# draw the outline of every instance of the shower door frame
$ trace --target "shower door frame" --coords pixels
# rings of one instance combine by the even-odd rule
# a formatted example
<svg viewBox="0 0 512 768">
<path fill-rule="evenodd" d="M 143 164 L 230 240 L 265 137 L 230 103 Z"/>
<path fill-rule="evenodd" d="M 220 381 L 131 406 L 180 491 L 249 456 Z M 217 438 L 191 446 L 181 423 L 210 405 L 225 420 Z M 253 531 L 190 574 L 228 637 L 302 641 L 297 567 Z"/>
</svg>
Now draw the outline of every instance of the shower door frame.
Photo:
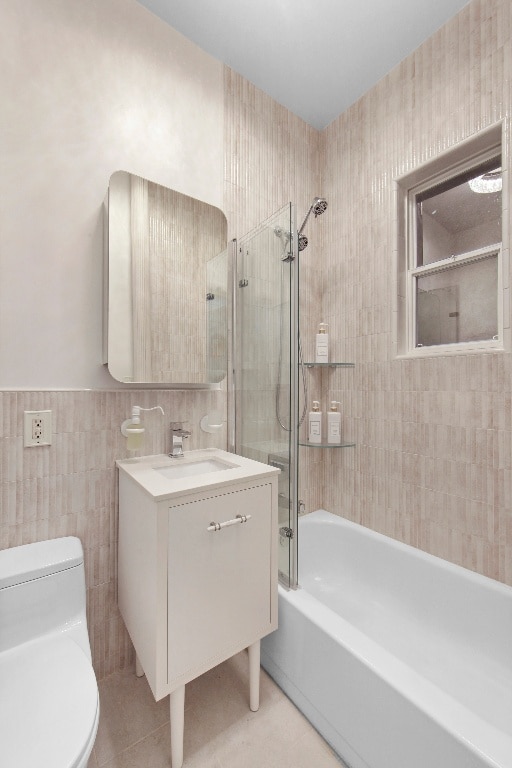
<svg viewBox="0 0 512 768">
<path fill-rule="evenodd" d="M 296 589 L 298 585 L 298 520 L 299 502 L 298 498 L 299 480 L 299 343 L 300 334 L 299 329 L 299 264 L 298 235 L 295 204 L 290 203 L 292 213 L 291 218 L 293 226 L 291 230 L 292 234 L 291 240 L 293 257 L 290 263 L 291 274 L 290 305 L 290 396 L 291 400 L 290 409 L 292 416 L 290 442 L 290 452 L 294 457 L 290 456 L 290 514 L 292 522 L 292 538 L 290 542 L 290 559 L 289 584 L 285 586 L 291 589 Z"/>
<path fill-rule="evenodd" d="M 289 513 L 288 536 L 288 572 L 286 581 L 280 571 L 279 576 L 280 584 L 287 589 L 297 589 L 298 583 L 298 516 L 299 416 L 299 348 L 299 281 L 298 236 L 296 222 L 296 206 L 290 202 L 291 259 L 287 261 L 290 271 L 290 318 L 289 347 L 290 369 L 289 373 L 290 387 L 290 429 L 288 445 L 289 477 Z M 228 365 L 228 451 L 235 453 L 240 452 L 240 431 L 241 391 L 237 374 L 237 364 L 239 357 L 238 325 L 239 315 L 237 303 L 238 287 L 238 239 L 230 241 L 232 297 L 231 301 L 230 358 Z M 280 538 L 285 537 L 280 527 Z"/>
</svg>

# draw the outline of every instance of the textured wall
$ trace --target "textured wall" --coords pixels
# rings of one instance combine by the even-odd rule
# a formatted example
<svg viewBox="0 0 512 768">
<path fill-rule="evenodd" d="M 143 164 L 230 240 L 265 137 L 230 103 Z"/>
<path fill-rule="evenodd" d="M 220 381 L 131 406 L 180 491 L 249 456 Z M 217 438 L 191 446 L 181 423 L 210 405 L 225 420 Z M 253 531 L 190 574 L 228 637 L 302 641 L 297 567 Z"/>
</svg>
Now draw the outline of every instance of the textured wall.
<svg viewBox="0 0 512 768">
<path fill-rule="evenodd" d="M 169 421 L 185 419 L 193 432 L 186 445 L 190 449 L 226 445 L 225 429 L 218 435 L 209 435 L 199 429 L 200 418 L 213 410 L 220 410 L 226 416 L 223 406 L 226 394 L 218 392 L 133 390 L 115 391 L 0 392 L 0 549 L 66 535 L 79 535 L 85 551 L 88 621 L 95 670 L 100 678 L 133 661 L 133 650 L 117 608 L 117 556 L 118 524 L 116 459 L 128 457 L 126 442 L 120 431 L 121 422 L 130 415 L 132 404 L 147 407 L 162 405 L 165 417 L 157 411 L 141 415 L 146 429 L 144 448 L 138 453 L 148 455 L 170 451 Z M 51 409 L 53 418 L 53 442 L 51 446 L 23 448 L 23 410 Z"/>
<path fill-rule="evenodd" d="M 298 227 L 302 221 L 314 197 L 323 193 L 320 187 L 320 133 L 227 67 L 225 73 L 225 199 L 224 210 L 228 218 L 229 238 L 243 236 L 288 202 L 295 203 Z M 300 304 L 300 327 L 306 345 L 313 329 L 321 320 L 321 268 L 320 263 L 323 221 L 328 214 L 309 222 L 306 230 L 309 237 L 309 246 L 300 256 L 301 291 Z M 300 449 L 300 482 L 299 496 L 305 500 L 308 510 L 320 507 L 322 477 L 314 470 L 321 458 L 320 451 L 313 454 L 307 449 Z M 311 345 L 305 352 L 306 356 L 313 354 Z M 308 402 L 315 398 L 310 388 Z M 267 403 L 273 399 L 271 393 L 267 398 Z M 276 280 L 281 268 L 277 265 Z M 270 406 L 273 413 L 274 407 L 272 401 Z"/>
<path fill-rule="evenodd" d="M 355 370 L 330 373 L 328 398 L 342 401 L 345 433 L 358 443 L 355 451 L 325 453 L 323 505 L 328 509 L 476 571 L 512 584 L 511 443 L 511 357 L 509 352 L 407 360 L 394 358 L 395 269 L 394 264 L 394 178 L 407 172 L 483 128 L 503 119 L 505 123 L 504 167 L 508 163 L 511 104 L 511 4 L 506 0 L 475 0 L 323 132 L 323 192 L 332 202 L 326 219 L 322 275 L 322 303 L 326 321 L 330 323 L 335 358 L 356 362 Z M 504 232 L 508 240 L 510 214 L 506 203 Z M 505 302 L 505 326 L 510 327 L 510 306 Z M 504 241 L 505 257 L 508 262 L 508 242 Z"/>
</svg>

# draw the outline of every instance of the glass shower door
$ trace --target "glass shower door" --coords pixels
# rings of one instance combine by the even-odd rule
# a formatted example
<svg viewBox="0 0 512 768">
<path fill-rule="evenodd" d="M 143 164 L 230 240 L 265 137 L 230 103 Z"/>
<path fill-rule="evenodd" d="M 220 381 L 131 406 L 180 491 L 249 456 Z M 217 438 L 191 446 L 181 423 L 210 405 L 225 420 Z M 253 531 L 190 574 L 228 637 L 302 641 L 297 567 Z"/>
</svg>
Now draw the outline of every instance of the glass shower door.
<svg viewBox="0 0 512 768">
<path fill-rule="evenodd" d="M 245 456 L 280 468 L 278 505 L 279 519 L 279 572 L 281 583 L 291 587 L 296 586 L 297 559 L 296 554 L 297 423 L 296 384 L 297 362 L 296 358 L 297 336 L 297 261 L 292 257 L 296 251 L 296 230 L 293 205 L 288 204 L 237 242 L 235 290 L 235 452 Z"/>
</svg>

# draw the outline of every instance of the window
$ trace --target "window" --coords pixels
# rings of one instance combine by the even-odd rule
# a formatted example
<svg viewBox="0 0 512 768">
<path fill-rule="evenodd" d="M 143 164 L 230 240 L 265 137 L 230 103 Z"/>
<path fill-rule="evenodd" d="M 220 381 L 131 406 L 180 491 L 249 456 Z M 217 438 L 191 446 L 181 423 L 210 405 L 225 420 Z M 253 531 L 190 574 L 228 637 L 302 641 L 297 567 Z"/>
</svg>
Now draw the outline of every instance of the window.
<svg viewBox="0 0 512 768">
<path fill-rule="evenodd" d="M 448 154 L 399 181 L 399 289 L 399 354 L 419 355 L 503 348 L 502 289 L 502 181 L 501 130 L 497 142 L 496 130 L 486 136 L 486 147 L 477 151 L 475 141 Z"/>
</svg>

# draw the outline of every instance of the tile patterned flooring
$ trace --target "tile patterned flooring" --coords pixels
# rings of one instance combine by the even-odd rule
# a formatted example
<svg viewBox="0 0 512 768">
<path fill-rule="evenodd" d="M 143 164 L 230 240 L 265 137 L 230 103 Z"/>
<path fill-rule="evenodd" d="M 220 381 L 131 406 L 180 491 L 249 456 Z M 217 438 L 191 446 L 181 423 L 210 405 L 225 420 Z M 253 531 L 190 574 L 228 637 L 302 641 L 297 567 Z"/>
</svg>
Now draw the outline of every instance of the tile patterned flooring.
<svg viewBox="0 0 512 768">
<path fill-rule="evenodd" d="M 260 710 L 253 714 L 248 707 L 248 662 L 246 652 L 242 652 L 188 684 L 186 690 L 184 768 L 312 768 L 343 768 L 343 764 L 318 733 L 262 669 L 261 675 Z M 87 768 L 170 768 L 170 738 L 168 697 L 156 703 L 145 678 L 137 678 L 133 670 L 126 670 L 112 675 L 99 683 L 101 712 L 97 740 Z"/>
</svg>

